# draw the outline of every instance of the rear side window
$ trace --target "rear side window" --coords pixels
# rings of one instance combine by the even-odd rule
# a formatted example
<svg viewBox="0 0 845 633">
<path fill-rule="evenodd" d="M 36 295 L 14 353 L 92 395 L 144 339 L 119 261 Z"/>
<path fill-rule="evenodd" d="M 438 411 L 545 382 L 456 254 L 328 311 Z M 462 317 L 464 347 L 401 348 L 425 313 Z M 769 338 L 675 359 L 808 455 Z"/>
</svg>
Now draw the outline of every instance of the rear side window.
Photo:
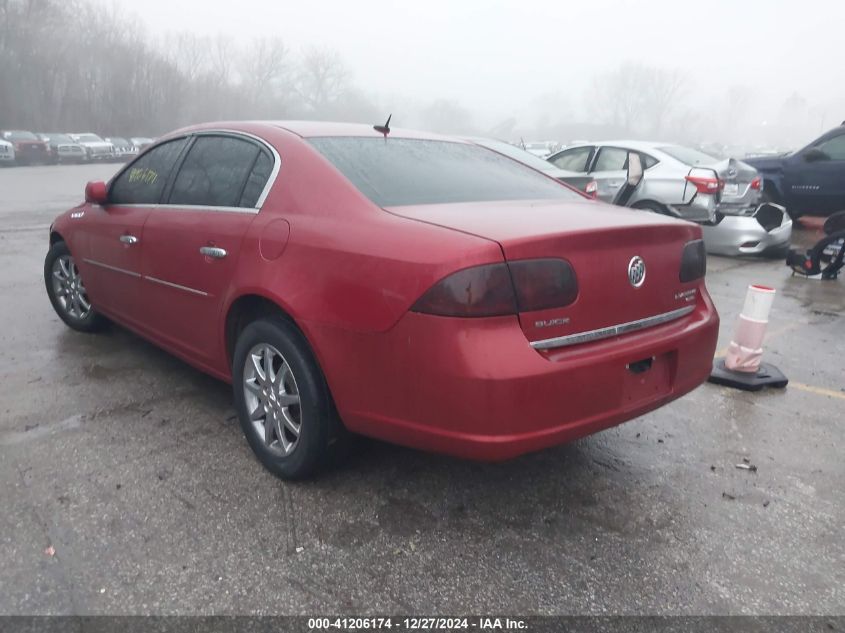
<svg viewBox="0 0 845 633">
<path fill-rule="evenodd" d="M 144 154 L 116 178 L 111 186 L 109 198 L 111 204 L 159 204 L 162 192 L 171 171 L 178 157 L 187 142 L 184 138 L 164 143 L 152 149 Z"/>
<path fill-rule="evenodd" d="M 650 155 L 644 153 L 640 153 L 640 154 L 644 169 L 647 169 L 656 165 L 659 161 L 654 157 Z"/>
<path fill-rule="evenodd" d="M 549 160 L 552 164 L 561 169 L 577 172 L 586 172 L 587 168 L 587 163 L 592 151 L 592 146 L 584 146 L 565 150 Z"/>
<path fill-rule="evenodd" d="M 227 207 L 238 207 L 248 177 L 261 150 L 253 143 L 228 136 L 198 136 L 190 149 L 177 174 L 169 199 L 169 204 Z"/>
<path fill-rule="evenodd" d="M 258 156 L 248 178 L 240 200 L 239 206 L 244 207 L 256 207 L 259 199 L 271 174 L 273 166 L 273 160 L 266 151 L 262 150 Z"/>
<path fill-rule="evenodd" d="M 326 137 L 309 139 L 312 145 L 367 197 L 380 207 L 483 201 L 530 199 L 582 199 L 580 195 L 554 180 L 524 165 L 484 148 L 475 145 L 445 141 L 396 138 Z"/>
</svg>

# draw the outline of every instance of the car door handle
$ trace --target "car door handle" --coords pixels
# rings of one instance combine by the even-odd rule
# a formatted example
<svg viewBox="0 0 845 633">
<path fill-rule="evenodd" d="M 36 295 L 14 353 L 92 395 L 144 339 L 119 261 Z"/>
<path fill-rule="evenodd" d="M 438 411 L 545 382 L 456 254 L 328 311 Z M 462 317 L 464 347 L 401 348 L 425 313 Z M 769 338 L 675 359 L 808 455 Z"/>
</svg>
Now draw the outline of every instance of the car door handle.
<svg viewBox="0 0 845 633">
<path fill-rule="evenodd" d="M 204 246 L 199 249 L 200 253 L 205 256 L 214 258 L 219 259 L 226 257 L 227 253 L 225 249 L 217 247 L 208 246 Z"/>
<path fill-rule="evenodd" d="M 622 186 L 623 182 L 624 181 L 611 181 L 607 182 L 607 187 L 610 188 L 618 188 Z"/>
<path fill-rule="evenodd" d="M 124 234 L 119 237 L 120 242 L 129 245 L 133 245 L 138 243 L 138 238 L 132 235 Z"/>
</svg>

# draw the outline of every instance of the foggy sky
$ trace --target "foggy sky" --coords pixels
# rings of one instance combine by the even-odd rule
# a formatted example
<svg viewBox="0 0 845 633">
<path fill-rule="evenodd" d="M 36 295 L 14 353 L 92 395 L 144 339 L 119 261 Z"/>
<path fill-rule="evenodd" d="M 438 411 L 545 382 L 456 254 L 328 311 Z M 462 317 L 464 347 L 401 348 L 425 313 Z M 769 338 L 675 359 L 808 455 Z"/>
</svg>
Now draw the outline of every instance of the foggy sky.
<svg viewBox="0 0 845 633">
<path fill-rule="evenodd" d="M 115 5 L 138 20 L 151 36 L 184 29 L 200 34 L 224 33 L 241 42 L 265 35 L 281 36 L 294 52 L 308 46 L 325 46 L 337 50 L 351 71 L 356 84 L 385 104 L 412 100 L 451 99 L 491 120 L 507 116 L 519 116 L 551 94 L 563 99 L 578 118 L 590 114 L 582 98 L 594 75 L 628 61 L 681 69 L 688 73 L 686 99 L 702 102 L 733 84 L 751 85 L 757 93 L 782 103 L 784 96 L 796 91 L 823 112 L 828 128 L 845 118 L 836 108 L 845 100 L 842 59 L 842 46 L 845 3 L 832 0 L 754 0 L 693 2 L 684 0 L 556 0 L 431 0 L 426 2 L 323 0 L 238 0 L 234 2 L 204 0 L 96 0 Z M 761 111 L 763 121 L 769 113 Z"/>
</svg>

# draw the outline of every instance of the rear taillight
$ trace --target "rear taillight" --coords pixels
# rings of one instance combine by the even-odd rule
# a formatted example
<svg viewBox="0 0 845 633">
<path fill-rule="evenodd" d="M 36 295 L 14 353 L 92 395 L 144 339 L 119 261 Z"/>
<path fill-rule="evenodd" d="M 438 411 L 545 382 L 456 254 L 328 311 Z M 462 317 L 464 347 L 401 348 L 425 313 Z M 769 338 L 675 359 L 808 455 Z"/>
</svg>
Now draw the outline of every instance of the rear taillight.
<svg viewBox="0 0 845 633">
<path fill-rule="evenodd" d="M 597 189 L 598 183 L 594 179 L 586 184 L 584 191 L 587 195 L 594 199 L 596 198 L 597 194 Z"/>
<path fill-rule="evenodd" d="M 433 315 L 459 317 L 488 317 L 515 314 L 521 311 L 534 311 L 566 306 L 574 302 L 578 294 L 578 286 L 574 271 L 567 261 L 556 259 L 539 259 L 479 266 L 462 270 L 445 277 L 426 292 L 412 307 L 412 311 Z"/>
<path fill-rule="evenodd" d="M 684 178 L 696 187 L 698 193 L 713 194 L 717 193 L 723 186 L 723 182 L 717 178 L 713 178 L 696 176 L 689 176 L 689 175 Z"/>
<path fill-rule="evenodd" d="M 507 265 L 503 263 L 468 268 L 452 274 L 438 282 L 423 295 L 412 307 L 413 311 L 442 316 L 467 317 L 486 317 L 512 314 L 516 313 L 516 298 Z"/>
<path fill-rule="evenodd" d="M 706 272 L 706 253 L 703 240 L 697 240 L 686 243 L 683 249 L 679 277 L 680 281 L 686 283 L 704 277 Z"/>
<path fill-rule="evenodd" d="M 516 294 L 519 312 L 527 312 L 562 307 L 574 302 L 578 294 L 578 285 L 574 270 L 568 262 L 558 259 L 539 259 L 508 262 Z"/>
<path fill-rule="evenodd" d="M 756 177 L 751 181 L 750 188 L 754 190 L 761 190 L 762 180 L 759 176 L 757 177 Z"/>
</svg>

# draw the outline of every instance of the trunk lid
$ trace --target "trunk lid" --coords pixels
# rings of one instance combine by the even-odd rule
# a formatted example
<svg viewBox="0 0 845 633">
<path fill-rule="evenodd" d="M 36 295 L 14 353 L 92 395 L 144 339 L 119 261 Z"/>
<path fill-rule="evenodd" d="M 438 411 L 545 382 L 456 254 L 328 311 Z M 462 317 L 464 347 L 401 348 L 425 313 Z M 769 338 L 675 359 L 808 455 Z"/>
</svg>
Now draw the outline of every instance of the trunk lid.
<svg viewBox="0 0 845 633">
<path fill-rule="evenodd" d="M 581 333 L 668 313 L 695 302 L 695 287 L 701 282 L 680 283 L 679 276 L 682 249 L 687 242 L 701 238 L 701 229 L 696 225 L 664 216 L 592 202 L 528 201 L 504 201 L 497 202 L 448 204 L 395 207 L 386 210 L 401 216 L 449 228 L 499 242 L 506 260 L 557 258 L 566 259 L 575 269 L 579 290 L 576 302 L 562 308 L 520 313 L 520 323 L 528 341 L 534 341 Z M 641 257 L 646 266 L 645 281 L 637 288 L 629 281 L 628 267 L 634 257 Z"/>
<path fill-rule="evenodd" d="M 721 201 L 725 204 L 734 204 L 748 200 L 753 197 L 755 201 L 759 194 L 755 191 L 750 190 L 751 182 L 759 175 L 755 168 L 743 162 L 733 158 L 729 158 L 709 166 L 714 169 L 724 184 L 721 194 Z"/>
</svg>

